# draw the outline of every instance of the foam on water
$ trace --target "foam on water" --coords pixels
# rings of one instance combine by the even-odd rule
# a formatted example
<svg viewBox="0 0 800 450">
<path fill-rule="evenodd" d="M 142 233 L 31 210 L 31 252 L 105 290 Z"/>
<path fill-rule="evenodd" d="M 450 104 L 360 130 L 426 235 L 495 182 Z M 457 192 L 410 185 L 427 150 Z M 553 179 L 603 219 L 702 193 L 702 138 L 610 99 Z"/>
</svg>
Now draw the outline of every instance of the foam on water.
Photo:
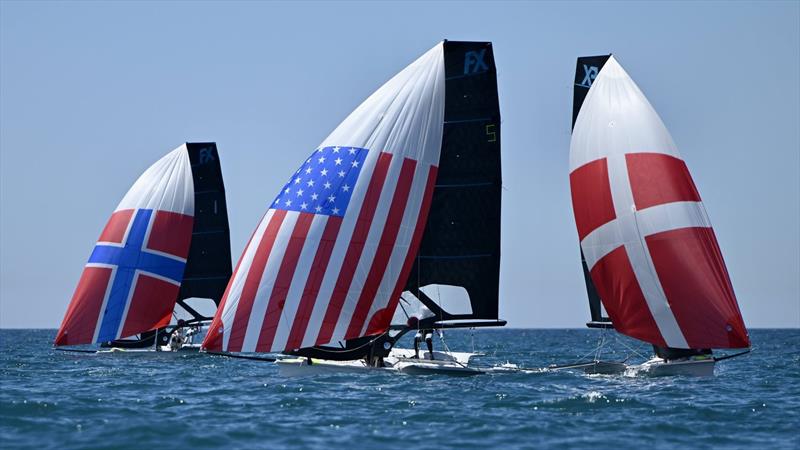
<svg viewBox="0 0 800 450">
<path fill-rule="evenodd" d="M 199 448 L 224 447 L 247 448 L 422 448 L 433 447 L 486 448 L 492 446 L 529 447 L 568 446 L 600 448 L 629 447 L 641 442 L 655 448 L 798 448 L 800 444 L 800 330 L 753 330 L 754 353 L 719 363 L 714 378 L 585 375 L 576 371 L 499 371 L 476 377 L 410 376 L 393 373 L 339 374 L 290 379 L 280 377 L 274 364 L 201 355 L 154 354 L 130 356 L 57 353 L 50 348 L 55 330 L 0 330 L 0 448 L 150 448 L 154 447 Z M 485 354 L 474 361 L 487 367 L 513 363 L 525 369 L 567 363 L 592 350 L 598 335 L 596 330 L 476 330 L 476 350 Z M 448 345 L 455 350 L 471 350 L 469 331 L 454 331 L 447 334 Z"/>
</svg>

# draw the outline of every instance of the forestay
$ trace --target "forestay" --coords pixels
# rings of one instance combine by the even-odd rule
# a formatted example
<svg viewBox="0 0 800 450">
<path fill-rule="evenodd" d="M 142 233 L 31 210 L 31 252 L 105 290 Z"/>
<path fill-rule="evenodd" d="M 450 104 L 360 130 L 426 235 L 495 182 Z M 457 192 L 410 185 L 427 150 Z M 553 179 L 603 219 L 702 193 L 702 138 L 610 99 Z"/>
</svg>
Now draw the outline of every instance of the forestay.
<svg viewBox="0 0 800 450">
<path fill-rule="evenodd" d="M 436 175 L 442 138 L 444 107 L 444 74 L 442 45 L 438 44 L 375 92 L 332 132 L 292 176 L 275 199 L 254 232 L 237 265 L 203 346 L 209 350 L 239 352 L 283 351 L 319 345 L 385 331 L 369 326 L 391 316 L 390 301 L 399 296 L 411 269 L 425 223 Z"/>
<path fill-rule="evenodd" d="M 182 145 L 162 158 L 144 172 L 131 188 L 117 207 L 105 227 L 85 267 L 55 340 L 55 345 L 70 345 L 106 342 L 168 325 L 178 294 L 190 245 L 194 212 L 194 188 L 190 161 L 186 146 Z"/>
<path fill-rule="evenodd" d="M 596 75 L 577 117 L 572 136 L 570 155 L 570 180 L 573 206 L 580 242 L 591 277 L 617 331 L 660 346 L 676 348 L 737 348 L 749 346 L 749 340 L 716 238 L 699 195 L 686 166 L 662 121 L 640 90 L 612 56 Z"/>
</svg>

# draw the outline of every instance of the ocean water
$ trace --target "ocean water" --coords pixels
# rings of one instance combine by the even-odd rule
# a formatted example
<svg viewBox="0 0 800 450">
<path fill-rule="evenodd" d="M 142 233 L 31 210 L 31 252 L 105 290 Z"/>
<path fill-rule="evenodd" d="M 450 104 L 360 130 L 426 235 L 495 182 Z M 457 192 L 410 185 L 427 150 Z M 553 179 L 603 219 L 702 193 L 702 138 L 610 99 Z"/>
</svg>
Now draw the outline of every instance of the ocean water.
<svg viewBox="0 0 800 450">
<path fill-rule="evenodd" d="M 205 355 L 156 354 L 129 356 L 70 354 L 51 349 L 54 330 L 0 330 L 0 448 L 122 448 L 405 448 L 539 448 L 543 447 L 606 448 L 800 448 L 800 330 L 751 330 L 754 350 L 752 354 L 718 363 L 714 378 L 615 376 L 586 375 L 579 372 L 499 373 L 463 378 L 386 373 L 344 374 L 299 378 L 282 378 L 273 364 Z M 483 352 L 474 362 L 485 366 L 510 361 L 529 368 L 571 362 L 595 348 L 602 333 L 596 330 L 501 330 L 449 331 L 444 340 L 452 350 Z M 630 347 L 646 355 L 648 347 L 607 333 L 609 357 L 626 357 Z"/>
</svg>

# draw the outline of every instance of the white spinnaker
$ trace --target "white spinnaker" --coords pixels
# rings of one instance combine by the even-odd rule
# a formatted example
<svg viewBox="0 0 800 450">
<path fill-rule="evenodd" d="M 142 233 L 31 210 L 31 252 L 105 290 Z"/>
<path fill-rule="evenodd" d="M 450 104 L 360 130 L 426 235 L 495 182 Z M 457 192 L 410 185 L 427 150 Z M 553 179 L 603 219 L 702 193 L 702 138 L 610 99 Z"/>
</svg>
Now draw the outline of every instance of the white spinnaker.
<svg viewBox="0 0 800 450">
<path fill-rule="evenodd" d="M 136 181 L 126 194 L 117 207 L 115 211 L 130 209 L 148 209 L 174 212 L 194 216 L 194 187 L 190 161 L 186 145 L 183 144 L 160 159 L 146 170 Z"/>
</svg>

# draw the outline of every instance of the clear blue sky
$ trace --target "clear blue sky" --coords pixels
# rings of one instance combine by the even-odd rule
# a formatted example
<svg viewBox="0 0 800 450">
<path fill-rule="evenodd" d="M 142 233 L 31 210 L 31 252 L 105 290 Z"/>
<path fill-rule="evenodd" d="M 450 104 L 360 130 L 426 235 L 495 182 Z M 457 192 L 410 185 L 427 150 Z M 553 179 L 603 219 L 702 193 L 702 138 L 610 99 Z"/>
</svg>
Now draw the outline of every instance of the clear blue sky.
<svg viewBox="0 0 800 450">
<path fill-rule="evenodd" d="M 568 185 L 568 162 L 573 74 L 576 56 L 613 52 L 662 115 L 693 175 L 715 228 L 748 327 L 800 327 L 800 3 L 500 3 L 303 3 L 1 2 L 0 11 L 0 327 L 58 327 L 86 260 L 110 213 L 142 170 L 183 141 L 217 141 L 222 156 L 235 258 L 285 177 L 353 108 L 390 77 L 441 39 L 494 41 L 501 103 L 504 177 L 501 315 L 516 327 L 581 327 L 588 315 Z"/>
</svg>

